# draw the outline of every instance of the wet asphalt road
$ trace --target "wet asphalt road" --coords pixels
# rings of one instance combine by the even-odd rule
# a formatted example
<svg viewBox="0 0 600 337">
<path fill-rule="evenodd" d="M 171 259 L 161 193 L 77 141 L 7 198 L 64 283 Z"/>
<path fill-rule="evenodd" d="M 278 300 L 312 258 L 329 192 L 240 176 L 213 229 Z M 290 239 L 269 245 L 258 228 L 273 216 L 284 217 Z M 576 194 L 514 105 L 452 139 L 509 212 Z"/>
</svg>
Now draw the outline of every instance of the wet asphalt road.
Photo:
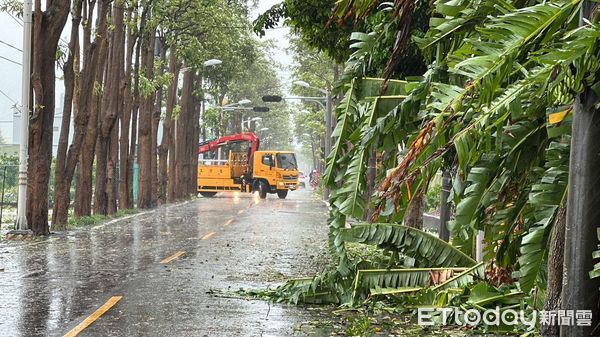
<svg viewBox="0 0 600 337">
<path fill-rule="evenodd" d="M 80 336 L 286 336 L 324 335 L 324 331 L 304 329 L 302 324 L 319 319 L 316 311 L 296 306 L 212 295 L 207 293 L 212 289 L 262 289 L 274 286 L 289 277 L 308 276 L 318 271 L 318 261 L 325 253 L 327 208 L 313 197 L 310 191 L 302 190 L 288 194 L 288 199 L 281 200 L 271 194 L 265 202 L 250 195 L 220 194 L 211 199 L 204 198 L 155 210 L 90 228 L 54 235 L 42 241 L 28 242 L 0 241 L 0 336 L 63 336 L 114 296 L 122 296 L 121 300 L 82 332 Z M 179 252 L 183 255 L 165 264 L 160 262 Z"/>
</svg>

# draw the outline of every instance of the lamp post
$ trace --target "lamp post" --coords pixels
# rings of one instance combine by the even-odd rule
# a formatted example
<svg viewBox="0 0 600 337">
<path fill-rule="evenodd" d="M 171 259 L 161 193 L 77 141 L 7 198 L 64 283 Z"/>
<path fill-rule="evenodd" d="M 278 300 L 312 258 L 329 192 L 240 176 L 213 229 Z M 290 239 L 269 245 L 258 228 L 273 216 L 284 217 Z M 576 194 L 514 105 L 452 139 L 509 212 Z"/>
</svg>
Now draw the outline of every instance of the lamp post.
<svg viewBox="0 0 600 337">
<path fill-rule="evenodd" d="M 15 222 L 15 229 L 21 231 L 28 230 L 29 226 L 26 215 L 27 195 L 27 179 L 28 143 L 29 121 L 30 84 L 31 72 L 30 66 L 31 58 L 32 3 L 32 0 L 23 0 L 23 46 L 22 79 L 21 126 L 19 160 L 20 162 L 19 169 L 19 183 L 18 192 L 17 215 Z"/>
<path fill-rule="evenodd" d="M 205 114 L 206 106 L 203 88 L 204 88 L 205 76 L 203 75 L 201 80 L 202 80 L 201 84 L 202 92 L 201 113 L 200 117 L 202 125 L 202 140 L 204 141 L 206 138 L 206 130 L 203 122 L 202 121 Z M 212 67 L 219 65 L 223 63 L 221 60 L 215 59 L 211 59 L 206 61 L 203 63 L 203 68 Z M 189 67 L 182 69 L 182 71 L 189 71 Z"/>
<path fill-rule="evenodd" d="M 332 95 L 330 90 L 322 89 L 313 87 L 308 83 L 304 81 L 294 81 L 293 84 L 299 86 L 306 88 L 311 88 L 317 90 L 326 96 L 320 100 L 325 100 L 325 122 L 326 126 L 325 143 L 325 154 L 324 152 L 325 162 L 331 151 L 332 145 L 331 134 L 332 136 Z M 329 189 L 325 187 L 323 196 L 325 200 L 329 200 Z"/>
</svg>

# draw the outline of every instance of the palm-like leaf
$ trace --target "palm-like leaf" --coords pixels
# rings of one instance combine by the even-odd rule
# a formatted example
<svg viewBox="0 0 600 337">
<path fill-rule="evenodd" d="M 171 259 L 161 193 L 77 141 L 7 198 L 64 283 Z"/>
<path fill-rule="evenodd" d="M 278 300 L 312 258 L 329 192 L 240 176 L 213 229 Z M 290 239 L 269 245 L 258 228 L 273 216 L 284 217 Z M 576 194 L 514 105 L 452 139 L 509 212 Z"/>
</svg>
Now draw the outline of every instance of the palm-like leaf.
<svg viewBox="0 0 600 337">
<path fill-rule="evenodd" d="M 415 259 L 417 266 L 424 267 L 470 267 L 476 264 L 474 260 L 454 247 L 433 235 L 417 229 L 396 224 L 392 224 L 376 223 L 377 224 L 366 224 L 356 225 L 342 231 L 342 237 L 344 241 L 375 245 L 385 249 L 401 253 L 405 256 Z"/>
</svg>

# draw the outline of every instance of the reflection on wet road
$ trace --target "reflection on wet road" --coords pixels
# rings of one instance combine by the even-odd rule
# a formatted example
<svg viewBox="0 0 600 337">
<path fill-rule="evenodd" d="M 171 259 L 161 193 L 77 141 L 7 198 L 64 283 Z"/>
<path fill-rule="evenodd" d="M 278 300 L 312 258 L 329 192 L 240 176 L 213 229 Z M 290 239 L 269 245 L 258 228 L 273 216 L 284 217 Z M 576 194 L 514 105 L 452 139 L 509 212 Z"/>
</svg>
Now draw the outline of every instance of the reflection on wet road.
<svg viewBox="0 0 600 337">
<path fill-rule="evenodd" d="M 326 231 L 326 208 L 307 191 L 296 191 L 283 200 L 271 196 L 265 201 L 246 195 L 221 194 L 211 199 L 202 198 L 181 204 L 161 208 L 126 219 L 62 235 L 56 235 L 39 242 L 0 242 L 0 283 L 0 336 L 62 336 L 74 329 L 115 296 L 123 297 L 81 332 L 80 336 L 288 336 L 298 334 L 295 328 L 301 322 L 313 319 L 310 311 L 298 307 L 232 298 L 215 297 L 206 293 L 211 289 L 265 288 L 288 277 L 311 275 L 316 271 L 312 259 L 325 249 Z"/>
</svg>

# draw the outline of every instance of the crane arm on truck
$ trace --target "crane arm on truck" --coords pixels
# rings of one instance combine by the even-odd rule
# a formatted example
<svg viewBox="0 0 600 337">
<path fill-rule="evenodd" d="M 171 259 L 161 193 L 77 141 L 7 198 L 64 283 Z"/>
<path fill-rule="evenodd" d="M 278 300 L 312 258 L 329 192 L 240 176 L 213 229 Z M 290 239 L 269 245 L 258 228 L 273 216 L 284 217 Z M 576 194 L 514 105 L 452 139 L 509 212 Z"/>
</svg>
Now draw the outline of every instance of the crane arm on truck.
<svg viewBox="0 0 600 337">
<path fill-rule="evenodd" d="M 258 137 L 255 133 L 251 132 L 246 132 L 220 137 L 220 138 L 207 141 L 200 143 L 198 149 L 198 154 L 209 152 L 231 143 L 244 142 L 249 142 L 251 145 L 250 152 L 248 156 L 248 162 L 250 165 L 254 154 L 259 149 L 260 141 Z"/>
</svg>

